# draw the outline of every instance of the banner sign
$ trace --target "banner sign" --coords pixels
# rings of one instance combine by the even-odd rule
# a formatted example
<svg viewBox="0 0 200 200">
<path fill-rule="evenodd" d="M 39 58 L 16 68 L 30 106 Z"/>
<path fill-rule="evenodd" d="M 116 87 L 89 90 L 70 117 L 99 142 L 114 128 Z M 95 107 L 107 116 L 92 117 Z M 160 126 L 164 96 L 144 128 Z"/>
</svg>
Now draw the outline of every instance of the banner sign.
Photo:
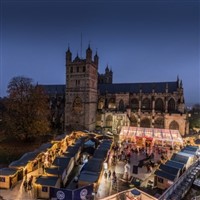
<svg viewBox="0 0 200 200">
<path fill-rule="evenodd" d="M 86 186 L 76 189 L 77 190 L 73 190 L 73 200 L 85 200 L 89 198 L 87 197 L 91 197 L 93 192 L 93 184 L 91 185 Z"/>
<path fill-rule="evenodd" d="M 72 195 L 73 191 L 71 190 L 69 190 L 61 188 L 60 189 L 58 188 L 52 188 L 51 186 L 50 191 L 50 199 L 53 200 L 72 200 Z"/>
</svg>

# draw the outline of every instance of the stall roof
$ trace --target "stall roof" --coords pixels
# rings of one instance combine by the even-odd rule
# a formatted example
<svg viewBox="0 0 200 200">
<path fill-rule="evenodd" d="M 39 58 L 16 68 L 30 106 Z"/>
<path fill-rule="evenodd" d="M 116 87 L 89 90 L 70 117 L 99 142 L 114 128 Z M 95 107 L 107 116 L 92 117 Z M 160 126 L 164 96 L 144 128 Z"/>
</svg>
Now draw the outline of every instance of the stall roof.
<svg viewBox="0 0 200 200">
<path fill-rule="evenodd" d="M 77 143 L 76 143 L 72 146 L 75 148 L 81 148 L 83 145 L 84 144 L 79 142 Z"/>
<path fill-rule="evenodd" d="M 174 167 L 180 169 L 184 169 L 182 168 L 186 165 L 184 164 L 183 163 L 172 160 L 168 160 L 165 164 L 166 165 Z"/>
<path fill-rule="evenodd" d="M 171 174 L 177 176 L 180 170 L 180 169 L 172 167 L 172 166 L 161 164 L 159 168 L 161 170 Z"/>
<path fill-rule="evenodd" d="M 46 152 L 47 150 L 53 146 L 54 145 L 50 142 L 43 144 L 38 148 L 38 151 L 42 151 Z"/>
<path fill-rule="evenodd" d="M 88 171 L 84 172 L 83 172 L 80 174 L 79 181 L 82 181 L 90 183 L 94 183 L 98 181 L 99 175 L 100 174 L 90 172 Z"/>
<path fill-rule="evenodd" d="M 1 175 L 6 176 L 14 175 L 17 171 L 17 169 L 7 168 L 3 168 L 1 169 L 0 170 L 0 176 L 3 176 Z"/>
<path fill-rule="evenodd" d="M 78 154 L 79 149 L 80 151 L 80 146 L 69 146 L 66 151 L 67 152 L 71 153 L 75 155 L 77 152 Z"/>
<path fill-rule="evenodd" d="M 194 156 L 195 154 L 196 156 L 196 152 L 188 150 L 182 149 L 181 152 L 189 154 Z"/>
<path fill-rule="evenodd" d="M 79 138 L 76 142 L 77 143 L 81 143 L 82 145 L 87 138 L 89 138 L 87 136 L 83 136 Z"/>
<path fill-rule="evenodd" d="M 83 170 L 84 171 L 86 171 L 97 172 L 97 173 L 101 171 L 102 167 L 103 161 L 102 159 L 93 158 L 89 159 L 89 161 L 84 165 Z"/>
<path fill-rule="evenodd" d="M 107 156 L 108 151 L 103 149 L 96 149 L 94 153 L 93 158 L 105 159 Z"/>
<path fill-rule="evenodd" d="M 186 164 L 188 161 L 189 157 L 187 156 L 182 155 L 175 153 L 174 153 L 171 158 L 171 160 L 172 160 Z"/>
<path fill-rule="evenodd" d="M 108 140 L 104 140 L 99 144 L 98 148 L 109 149 L 110 149 L 111 145 L 112 145 L 112 141 Z"/>
<path fill-rule="evenodd" d="M 105 139 L 101 142 L 106 143 L 112 143 L 112 139 Z"/>
<path fill-rule="evenodd" d="M 112 144 L 112 140 L 105 140 L 107 139 L 103 140 L 100 144 Z"/>
<path fill-rule="evenodd" d="M 32 160 L 36 159 L 37 155 L 41 152 L 35 151 L 34 152 L 30 152 L 26 153 L 18 160 L 12 162 L 9 166 L 10 167 L 25 167 L 29 161 L 34 161 Z"/>
<path fill-rule="evenodd" d="M 100 145 L 99 144 L 98 149 L 102 149 L 109 150 L 111 146 L 112 145 L 106 144 L 102 144 L 104 145 Z"/>
<path fill-rule="evenodd" d="M 59 141 L 63 140 L 66 136 L 66 133 L 56 136 L 55 141 Z"/>
<path fill-rule="evenodd" d="M 68 157 L 56 157 L 53 163 L 53 165 L 57 166 L 61 166 L 66 168 L 69 164 L 72 158 Z"/>
<path fill-rule="evenodd" d="M 55 176 L 42 176 L 37 178 L 36 177 L 36 182 L 34 183 L 46 186 L 55 186 L 59 178 Z"/>
<path fill-rule="evenodd" d="M 155 172 L 155 176 L 156 175 L 163 178 L 167 179 L 171 181 L 174 181 L 176 177 L 177 176 L 173 175 L 161 170 L 156 170 Z"/>
<path fill-rule="evenodd" d="M 70 157 L 71 158 L 75 156 L 76 154 L 76 152 L 67 152 L 67 151 L 63 153 L 63 156 L 66 157 Z"/>
<path fill-rule="evenodd" d="M 89 155 L 93 155 L 95 151 L 95 147 L 89 146 L 87 147 L 85 147 L 83 152 L 86 153 L 91 154 Z"/>
<path fill-rule="evenodd" d="M 51 168 L 45 168 L 45 172 L 48 174 L 57 175 L 62 175 L 64 171 L 66 168 L 62 167 L 54 166 L 49 167 Z"/>
<path fill-rule="evenodd" d="M 185 152 L 179 151 L 181 152 L 176 153 L 178 154 L 186 157 L 194 157 L 196 155 Z"/>
<path fill-rule="evenodd" d="M 196 152 L 200 149 L 199 148 L 198 146 L 187 146 L 183 148 L 183 149 L 191 151 Z"/>
<path fill-rule="evenodd" d="M 95 146 L 95 142 L 94 142 L 90 140 L 89 140 L 83 144 L 85 145 L 83 146 Z"/>
</svg>

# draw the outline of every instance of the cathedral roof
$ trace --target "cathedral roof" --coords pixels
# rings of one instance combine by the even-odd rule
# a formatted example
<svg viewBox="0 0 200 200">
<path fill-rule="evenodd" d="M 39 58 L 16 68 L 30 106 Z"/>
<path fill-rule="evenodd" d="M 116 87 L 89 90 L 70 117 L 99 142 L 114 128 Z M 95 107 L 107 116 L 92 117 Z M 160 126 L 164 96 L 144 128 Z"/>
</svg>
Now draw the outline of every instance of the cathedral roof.
<svg viewBox="0 0 200 200">
<path fill-rule="evenodd" d="M 145 83 L 122 83 L 102 84 L 98 84 L 98 89 L 100 93 L 104 93 L 107 92 L 112 94 L 119 93 L 139 93 L 141 88 L 143 94 L 144 93 L 152 93 L 153 88 L 156 94 L 157 93 L 165 93 L 166 87 L 167 84 L 168 86 L 168 92 L 171 93 L 177 91 L 177 82 L 175 81 L 173 82 L 161 82 L 153 83 L 155 82 Z M 61 94 L 65 94 L 65 85 L 41 85 L 47 93 L 49 95 Z"/>
<path fill-rule="evenodd" d="M 155 92 L 158 93 L 165 93 L 166 88 L 166 84 L 168 84 L 168 92 L 171 93 L 177 91 L 177 82 L 159 82 L 155 83 L 151 82 L 152 83 L 121 83 L 103 84 L 98 84 L 98 91 L 99 89 L 100 93 L 104 93 L 106 92 L 114 94 L 115 93 L 139 93 L 141 88 L 142 92 L 143 93 L 152 93 L 153 88 Z"/>
<path fill-rule="evenodd" d="M 44 89 L 47 94 L 50 95 L 61 94 L 65 94 L 65 85 L 41 85 Z"/>
</svg>

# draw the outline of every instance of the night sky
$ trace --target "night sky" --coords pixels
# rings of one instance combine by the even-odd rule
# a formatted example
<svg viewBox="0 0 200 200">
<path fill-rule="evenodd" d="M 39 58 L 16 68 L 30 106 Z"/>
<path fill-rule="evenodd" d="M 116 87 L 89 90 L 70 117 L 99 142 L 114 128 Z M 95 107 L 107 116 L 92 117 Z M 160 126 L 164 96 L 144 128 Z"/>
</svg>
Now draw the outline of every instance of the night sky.
<svg viewBox="0 0 200 200">
<path fill-rule="evenodd" d="M 69 45 L 74 57 L 79 53 L 80 56 L 85 57 L 85 51 L 89 43 L 94 53 L 97 49 L 99 57 L 99 72 L 103 73 L 107 64 L 114 71 L 114 83 L 152 82 L 173 81 L 177 80 L 177 74 L 183 82 L 186 104 L 193 103 L 200 103 L 200 1 L 188 0 L 189 1 L 179 0 L 163 0 L 114 1 L 86 0 L 88 1 L 46 0 L 1 0 L 1 12 L 0 69 L 0 95 L 5 96 L 8 83 L 11 78 L 15 76 L 21 75 L 29 77 L 40 84 L 65 84 L 65 53 Z M 82 34 L 82 54 L 81 51 L 81 32 Z"/>
</svg>

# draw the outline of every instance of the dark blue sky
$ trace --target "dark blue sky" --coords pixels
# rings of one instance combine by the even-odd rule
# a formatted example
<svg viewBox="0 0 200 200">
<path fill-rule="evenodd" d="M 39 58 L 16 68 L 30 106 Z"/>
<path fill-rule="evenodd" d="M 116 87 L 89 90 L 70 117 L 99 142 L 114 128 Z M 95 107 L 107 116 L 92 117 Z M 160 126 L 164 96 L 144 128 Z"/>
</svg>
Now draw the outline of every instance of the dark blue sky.
<svg viewBox="0 0 200 200">
<path fill-rule="evenodd" d="M 81 33 L 82 31 L 82 55 L 85 56 L 85 51 L 90 40 L 91 48 L 95 51 L 97 48 L 100 59 L 99 72 L 103 73 L 107 64 L 111 67 L 114 73 L 114 82 L 120 83 L 143 82 L 175 81 L 178 74 L 183 81 L 185 92 L 186 103 L 193 103 L 200 102 L 200 1 L 169 0 L 161 1 L 163 0 L 113 1 L 103 1 L 97 0 L 91 1 L 43 0 L 1 0 L 1 53 L 1 65 L 0 96 L 6 95 L 6 89 L 9 81 L 13 76 L 22 75 L 30 77 L 36 82 L 43 84 L 65 84 L 65 53 L 69 43 L 74 58 L 78 51 L 80 56 Z"/>
</svg>

